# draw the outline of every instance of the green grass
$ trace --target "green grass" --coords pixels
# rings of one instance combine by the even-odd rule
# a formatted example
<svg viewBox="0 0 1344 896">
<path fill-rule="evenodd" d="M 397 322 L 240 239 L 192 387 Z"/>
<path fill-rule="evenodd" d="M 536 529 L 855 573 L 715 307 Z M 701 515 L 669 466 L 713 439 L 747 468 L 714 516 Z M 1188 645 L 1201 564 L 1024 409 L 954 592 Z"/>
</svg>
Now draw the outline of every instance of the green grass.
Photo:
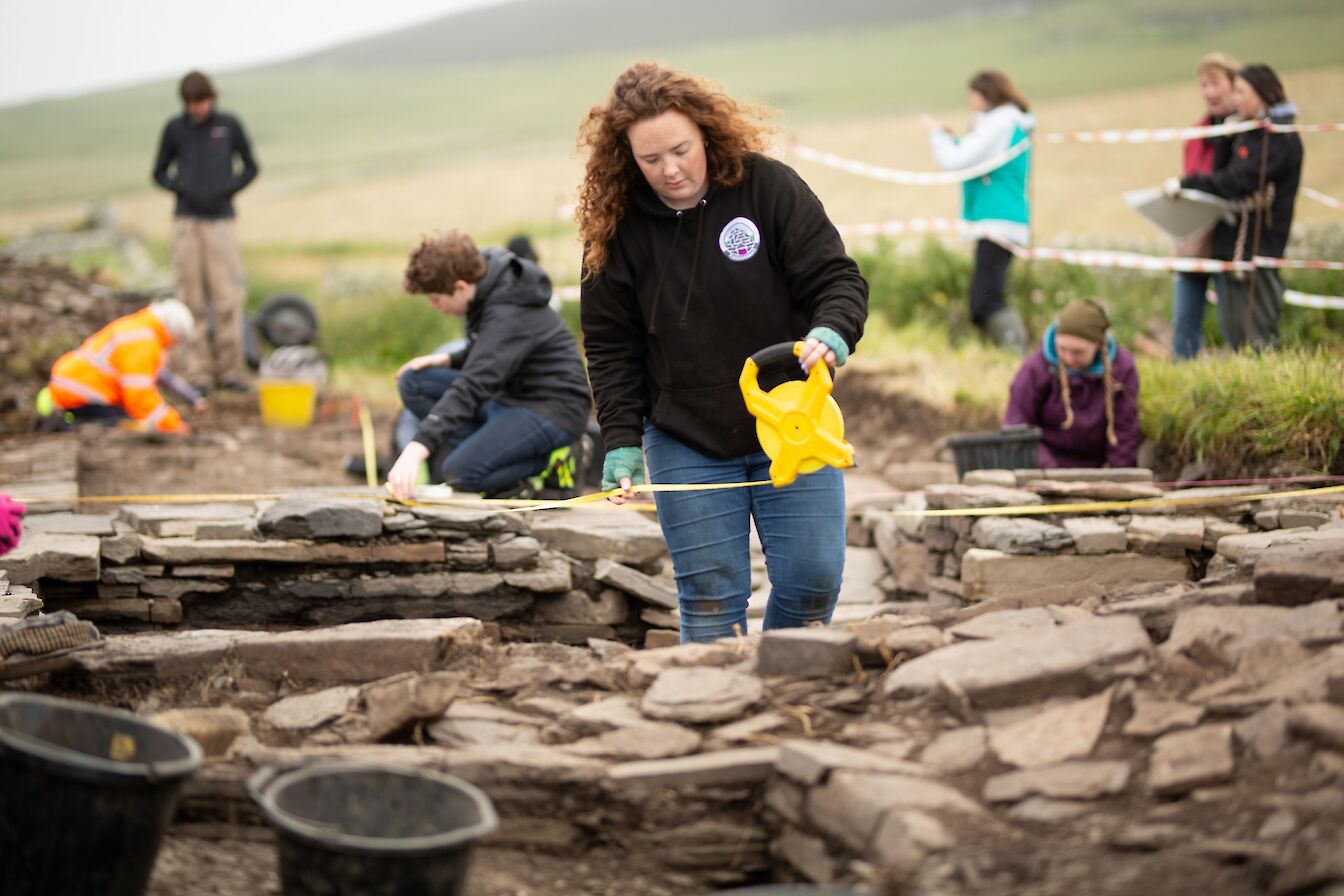
<svg viewBox="0 0 1344 896">
<path fill-rule="evenodd" d="M 951 15 L 907 25 L 847 27 L 668 48 L 620 44 L 621 50 L 515 61 L 417 66 L 311 64 L 255 69 L 219 76 L 222 107 L 242 113 L 268 179 L 284 179 L 291 194 L 473 159 L 519 157 L 540 147 L 567 153 L 580 117 L 608 91 L 614 75 L 636 58 L 651 55 L 719 80 L 735 95 L 776 105 L 789 126 L 959 106 L 968 74 L 989 64 L 1010 70 L 1033 100 L 1083 95 L 1189 79 L 1192 61 L 1213 46 L 1292 69 L 1339 63 L 1336 35 L 1344 32 L 1344 4 L 1319 0 L 1287 0 L 1270 8 L 1252 0 L 1192 0 L 1173 10 L 1158 0 L 1115 5 L 1095 0 L 1064 0 L 1021 15 L 978 19 Z M 146 191 L 157 135 L 165 119 L 177 111 L 173 83 L 162 82 L 82 97 L 0 109 L 0 210 Z"/>
<path fill-rule="evenodd" d="M 1182 365 L 1144 359 L 1140 364 L 1141 388 L 1140 419 L 1142 431 L 1164 455 L 1181 461 L 1202 460 L 1223 475 L 1250 473 L 1344 473 L 1344 389 L 1344 357 L 1317 349 L 1297 349 L 1262 355 L 1209 356 Z"/>
<path fill-rule="evenodd" d="M 855 254 L 870 284 L 870 311 L 897 327 L 919 324 L 943 328 L 954 345 L 978 338 L 969 316 L 967 297 L 971 268 L 969 246 L 951 247 L 929 239 L 911 255 L 898 244 L 882 241 L 873 250 Z M 1116 338 L 1131 345 L 1142 332 L 1158 338 L 1169 325 L 1172 286 L 1170 275 L 1107 269 L 1091 269 L 1040 260 L 1028 264 L 1017 260 L 1010 269 L 1008 300 L 1022 315 L 1032 333 L 1040 335 L 1060 308 L 1075 298 L 1100 298 L 1108 309 Z M 1344 351 L 1344 312 L 1286 306 L 1279 328 L 1286 348 L 1322 346 Z M 1344 226 L 1309 230 L 1289 248 L 1293 257 L 1344 258 Z M 1286 288 L 1328 295 L 1344 295 L 1344 271 L 1282 271 Z M 1207 344 L 1215 348 L 1222 343 L 1214 309 L 1210 308 L 1205 320 Z"/>
</svg>

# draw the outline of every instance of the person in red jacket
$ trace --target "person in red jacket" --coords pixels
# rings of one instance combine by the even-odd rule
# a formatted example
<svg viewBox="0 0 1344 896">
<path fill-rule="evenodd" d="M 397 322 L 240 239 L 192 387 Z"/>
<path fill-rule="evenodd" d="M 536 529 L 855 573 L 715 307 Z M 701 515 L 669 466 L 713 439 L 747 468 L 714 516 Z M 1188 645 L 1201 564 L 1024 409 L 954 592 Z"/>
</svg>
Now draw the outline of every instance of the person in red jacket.
<svg viewBox="0 0 1344 896">
<path fill-rule="evenodd" d="M 205 399 L 171 374 L 167 366 L 168 348 L 192 335 L 196 321 L 187 306 L 176 298 L 157 301 L 135 313 L 116 319 L 90 337 L 78 348 L 60 357 L 53 366 L 48 388 L 56 410 L 79 419 L 112 420 L 130 418 L 153 430 L 185 436 L 191 431 L 177 410 L 166 402 L 158 386 L 167 385 L 190 402 L 197 411 L 206 409 Z"/>
<path fill-rule="evenodd" d="M 1196 357 L 1201 347 L 1204 316 L 1207 308 L 1206 293 L 1212 274 L 1199 272 L 1176 272 L 1174 280 L 1172 322 L 1172 354 L 1177 361 Z M 1195 125 L 1200 126 L 1219 125 L 1236 119 L 1233 85 L 1241 64 L 1227 54 L 1215 52 L 1203 56 L 1196 69 L 1196 79 L 1208 112 Z M 1191 139 L 1184 144 L 1182 172 L 1184 176 L 1208 174 L 1228 164 L 1233 138 L 1223 136 Z M 1207 234 L 1174 247 L 1175 253 L 1186 256 L 1211 257 L 1211 234 Z"/>
</svg>

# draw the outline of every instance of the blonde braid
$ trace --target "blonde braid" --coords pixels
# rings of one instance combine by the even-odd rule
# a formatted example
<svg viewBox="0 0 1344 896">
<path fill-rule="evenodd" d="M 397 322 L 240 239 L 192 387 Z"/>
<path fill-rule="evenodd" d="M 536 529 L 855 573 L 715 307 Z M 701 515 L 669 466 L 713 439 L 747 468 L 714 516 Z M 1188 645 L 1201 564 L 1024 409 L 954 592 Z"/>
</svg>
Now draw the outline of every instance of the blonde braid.
<svg viewBox="0 0 1344 896">
<path fill-rule="evenodd" d="M 1114 396 L 1117 386 L 1113 378 L 1112 365 L 1108 347 L 1103 345 L 1102 349 L 1104 373 L 1103 379 L 1104 389 L 1104 401 L 1107 424 L 1107 441 L 1110 446 L 1115 447 L 1118 443 L 1114 425 Z"/>
<path fill-rule="evenodd" d="M 1074 421 L 1074 416 L 1071 404 L 1071 397 L 1067 370 L 1067 366 L 1061 361 L 1058 366 L 1062 400 L 1066 411 L 1066 416 L 1061 428 L 1065 430 L 1070 429 Z"/>
</svg>

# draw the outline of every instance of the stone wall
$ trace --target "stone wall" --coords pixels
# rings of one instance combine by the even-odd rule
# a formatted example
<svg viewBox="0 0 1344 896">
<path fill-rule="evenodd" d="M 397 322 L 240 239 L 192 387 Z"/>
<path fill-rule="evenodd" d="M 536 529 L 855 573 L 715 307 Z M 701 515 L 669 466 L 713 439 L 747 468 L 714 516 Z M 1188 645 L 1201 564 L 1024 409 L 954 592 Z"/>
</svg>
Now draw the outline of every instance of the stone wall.
<svg viewBox="0 0 1344 896">
<path fill-rule="evenodd" d="M 918 602 L 915 609 L 951 609 L 1048 585 L 1091 583 L 1104 587 L 1218 578 L 1230 574 L 1249 546 L 1319 538 L 1318 529 L 1339 523 L 1344 496 L 1334 495 L 1249 502 L 1234 499 L 1267 491 L 1265 486 L 1163 490 L 1152 484 L 1150 470 L 972 471 L 961 485 L 932 485 L 898 500 L 868 507 L 850 533 L 851 545 L 874 545 L 891 573 L 889 600 Z M 922 511 L 1008 506 L 1038 508 L 1079 503 L 1157 500 L 1176 502 L 1086 515 L 1039 512 L 1008 516 L 927 516 Z"/>
<path fill-rule="evenodd" d="M 318 493 L 256 503 L 131 505 L 112 513 L 31 513 L 21 545 L 0 560 L 0 571 L 14 600 L 40 598 L 48 611 L 64 609 L 111 629 L 165 626 L 254 628 L 329 625 L 372 619 L 467 616 L 499 624 L 507 637 L 579 642 L 593 636 L 642 643 L 650 627 L 640 609 L 676 607 L 675 594 L 661 575 L 666 549 L 658 525 L 636 512 L 600 509 L 548 516 L 426 506 L 406 508 L 373 499 L 335 498 Z"/>
</svg>

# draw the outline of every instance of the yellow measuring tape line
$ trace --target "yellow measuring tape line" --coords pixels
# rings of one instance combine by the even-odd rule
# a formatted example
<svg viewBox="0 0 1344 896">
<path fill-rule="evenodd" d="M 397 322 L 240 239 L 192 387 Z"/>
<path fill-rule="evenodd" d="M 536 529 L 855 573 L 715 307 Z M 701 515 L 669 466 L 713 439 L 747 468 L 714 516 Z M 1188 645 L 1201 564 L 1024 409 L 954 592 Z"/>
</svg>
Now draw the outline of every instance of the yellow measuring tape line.
<svg viewBox="0 0 1344 896">
<path fill-rule="evenodd" d="M 899 516 L 951 517 L 964 516 L 1019 516 L 1112 511 L 1169 506 L 1189 506 L 1254 502 L 1278 498 L 1308 497 L 1344 493 L 1344 484 L 1317 488 L 1246 495 L 1218 495 L 1033 505 L 1011 505 L 975 508 L 909 510 L 887 510 L 882 512 Z M 566 499 L 545 500 L 450 498 L 397 501 L 389 496 L 352 493 L 322 495 L 329 498 L 359 500 L 380 500 L 407 506 L 450 506 L 468 509 L 485 507 L 497 512 L 528 512 L 551 509 L 563 509 L 598 503 L 623 493 L 621 489 L 611 489 Z M 37 498 L 25 500 L 26 504 L 178 504 L 275 500 L 287 497 L 314 496 L 310 491 L 273 493 L 133 495 Z M 746 482 L 695 484 L 642 484 L 633 486 L 631 492 L 638 494 L 720 490 L 772 485 L 768 479 Z M 627 505 L 634 509 L 644 509 L 634 505 Z"/>
<path fill-rule="evenodd" d="M 1312 496 L 1344 492 L 1344 484 L 1312 489 L 1245 495 L 1193 496 L 1063 504 L 1021 505 L 969 508 L 912 510 L 891 510 L 886 512 L 900 516 L 926 516 L 933 517 L 1042 515 L 1060 513 L 1079 513 L 1167 506 L 1184 506 L 1252 502 L 1270 499 Z"/>
<path fill-rule="evenodd" d="M 414 499 L 399 501 L 387 495 L 370 495 L 366 493 L 324 493 L 321 497 L 354 500 L 379 500 L 406 506 L 454 506 L 468 509 L 485 507 L 498 512 L 526 512 L 549 509 L 561 509 L 600 502 L 624 492 L 617 488 L 566 499 L 544 500 L 463 498 Z M 222 503 L 281 499 L 287 497 L 314 496 L 312 492 L 277 492 L 272 493 L 161 494 L 35 498 L 23 500 L 25 504 L 177 504 Z M 708 491 L 772 485 L 769 480 L 744 482 L 700 484 L 640 484 L 631 487 L 634 494 L 665 492 Z"/>
</svg>

